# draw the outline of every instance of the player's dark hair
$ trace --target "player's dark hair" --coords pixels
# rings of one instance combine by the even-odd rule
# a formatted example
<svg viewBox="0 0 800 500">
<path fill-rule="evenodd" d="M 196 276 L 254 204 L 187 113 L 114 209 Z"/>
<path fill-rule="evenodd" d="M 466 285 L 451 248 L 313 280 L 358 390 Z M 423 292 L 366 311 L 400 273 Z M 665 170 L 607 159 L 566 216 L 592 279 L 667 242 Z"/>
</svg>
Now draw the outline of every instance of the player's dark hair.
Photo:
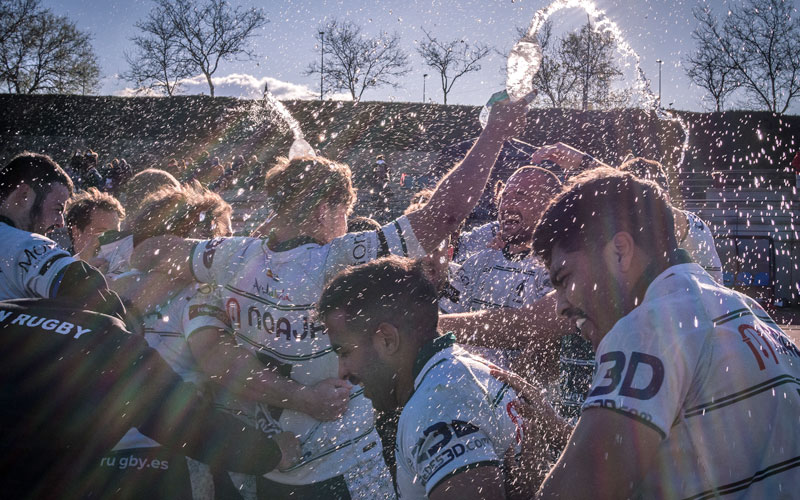
<svg viewBox="0 0 800 500">
<path fill-rule="evenodd" d="M 318 304 L 318 310 L 321 317 L 336 310 L 344 311 L 348 323 L 361 331 L 374 332 L 382 322 L 391 324 L 403 331 L 416 335 L 434 333 L 438 323 L 437 293 L 434 286 L 424 274 L 418 261 L 402 257 L 390 256 L 343 270 L 326 285 Z"/>
<path fill-rule="evenodd" d="M 120 202 L 110 194 L 101 192 L 97 189 L 93 187 L 82 193 L 75 195 L 67 201 L 64 214 L 66 228 L 71 231 L 74 227 L 82 232 L 91 221 L 92 213 L 96 210 L 101 210 L 116 213 L 121 221 L 125 216 L 125 211 Z"/>
<path fill-rule="evenodd" d="M 0 204 L 15 190 L 23 184 L 30 186 L 37 195 L 37 199 L 42 203 L 53 184 L 60 184 L 66 186 L 71 195 L 74 191 L 73 182 L 63 169 L 47 155 L 29 152 L 26 151 L 16 156 L 4 167 L 0 171 Z"/>
<path fill-rule="evenodd" d="M 672 211 L 663 190 L 653 182 L 638 178 L 630 173 L 607 167 L 600 167 L 582 173 L 568 181 L 564 189 L 548 206 L 534 232 L 534 252 L 542 258 L 549 267 L 553 248 L 558 245 L 566 252 L 570 252 L 605 245 L 617 233 L 623 231 L 631 234 L 636 244 L 652 256 L 665 255 L 677 249 Z"/>
<path fill-rule="evenodd" d="M 642 179 L 653 181 L 666 192 L 669 193 L 669 184 L 666 172 L 661 163 L 641 157 L 636 157 L 625 161 L 619 166 L 619 170 L 629 172 Z"/>
<path fill-rule="evenodd" d="M 368 217 L 359 216 L 348 218 L 347 225 L 347 232 L 349 233 L 371 231 L 376 231 L 381 229 L 380 223 Z"/>
</svg>

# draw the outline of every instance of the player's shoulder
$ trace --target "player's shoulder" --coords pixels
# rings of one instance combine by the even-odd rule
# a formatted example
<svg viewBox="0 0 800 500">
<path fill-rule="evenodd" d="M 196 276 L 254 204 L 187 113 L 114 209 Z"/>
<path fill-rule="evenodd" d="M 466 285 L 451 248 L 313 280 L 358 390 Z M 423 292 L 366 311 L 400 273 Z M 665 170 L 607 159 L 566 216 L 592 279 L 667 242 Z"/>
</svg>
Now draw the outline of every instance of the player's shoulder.
<svg viewBox="0 0 800 500">
<path fill-rule="evenodd" d="M 38 245 L 56 246 L 55 242 L 43 235 L 22 230 L 8 224 L 0 222 L 0 245 L 10 250 L 21 250 L 27 247 L 32 247 Z"/>
</svg>

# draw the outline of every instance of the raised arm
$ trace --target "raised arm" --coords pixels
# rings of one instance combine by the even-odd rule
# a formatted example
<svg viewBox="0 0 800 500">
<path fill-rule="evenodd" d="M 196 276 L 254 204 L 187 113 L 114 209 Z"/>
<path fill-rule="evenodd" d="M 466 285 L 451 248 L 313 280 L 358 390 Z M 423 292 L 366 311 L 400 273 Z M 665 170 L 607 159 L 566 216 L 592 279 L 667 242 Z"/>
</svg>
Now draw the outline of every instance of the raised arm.
<svg viewBox="0 0 800 500">
<path fill-rule="evenodd" d="M 493 106 L 487 125 L 463 161 L 448 173 L 440 182 L 428 203 L 419 210 L 408 214 L 408 218 L 421 245 L 429 253 L 433 251 L 445 237 L 454 231 L 458 226 L 472 211 L 482 194 L 494 163 L 505 141 L 523 132 L 526 121 L 525 116 L 528 102 L 523 99 L 515 103 L 505 100 Z"/>
</svg>

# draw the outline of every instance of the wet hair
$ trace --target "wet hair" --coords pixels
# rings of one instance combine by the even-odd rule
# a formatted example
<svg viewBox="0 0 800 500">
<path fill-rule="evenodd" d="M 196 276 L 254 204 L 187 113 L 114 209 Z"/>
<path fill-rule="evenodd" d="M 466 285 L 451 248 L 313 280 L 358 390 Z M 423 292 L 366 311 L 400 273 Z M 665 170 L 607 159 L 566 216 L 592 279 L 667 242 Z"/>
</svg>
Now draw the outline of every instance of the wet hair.
<svg viewBox="0 0 800 500">
<path fill-rule="evenodd" d="M 152 193 L 164 187 L 176 188 L 180 188 L 180 183 L 172 174 L 160 169 L 149 168 L 138 173 L 128 180 L 125 184 L 122 193 L 125 208 L 130 216 L 135 216 L 146 197 Z"/>
<path fill-rule="evenodd" d="M 90 222 L 92 215 L 95 210 L 101 210 L 116 213 L 120 220 L 124 219 L 125 215 L 125 211 L 120 202 L 110 194 L 101 192 L 97 189 L 93 187 L 82 193 L 75 195 L 67 201 L 65 208 L 65 224 L 68 230 L 76 229 L 83 231 Z"/>
<path fill-rule="evenodd" d="M 547 207 L 534 232 L 534 252 L 543 259 L 549 268 L 553 248 L 558 245 L 566 252 L 599 247 L 606 244 L 618 232 L 625 231 L 633 237 L 635 243 L 652 256 L 677 250 L 672 211 L 663 190 L 654 182 L 641 179 L 628 172 L 623 172 L 610 167 L 600 167 L 582 173 L 568 181 L 563 190 Z"/>
<path fill-rule="evenodd" d="M 408 207 L 404 210 L 403 214 L 406 215 L 419 210 L 425 206 L 431 198 L 434 192 L 434 189 L 428 188 L 424 188 L 413 195 L 409 203 Z"/>
<path fill-rule="evenodd" d="M 265 180 L 265 188 L 271 208 L 279 214 L 299 223 L 305 221 L 316 207 L 323 202 L 333 205 L 346 205 L 351 211 L 356 199 L 356 193 L 352 184 L 352 174 L 348 165 L 317 156 L 305 156 L 292 159 L 279 158 L 275 166 L 268 171 Z"/>
<path fill-rule="evenodd" d="M 381 229 L 381 225 L 373 219 L 367 217 L 357 216 L 359 217 L 348 218 L 347 233 L 359 232 L 372 231 L 377 231 Z"/>
<path fill-rule="evenodd" d="M 411 259 L 394 256 L 390 256 L 346 269 L 333 278 L 324 289 L 318 304 L 319 315 L 324 319 L 325 315 L 337 310 L 345 313 L 347 322 L 359 330 L 369 332 L 376 331 L 381 322 L 389 323 L 401 330 L 415 335 L 435 332 L 438 324 L 437 292 L 433 284 L 425 275 L 419 262 Z"/>
<path fill-rule="evenodd" d="M 667 193 L 669 193 L 669 184 L 666 172 L 661 163 L 641 157 L 637 157 L 626 160 L 619 166 L 619 170 L 629 172 L 642 179 L 653 181 Z"/>
<path fill-rule="evenodd" d="M 184 185 L 165 187 L 147 197 L 141 205 L 132 225 L 135 245 L 151 237 L 169 234 L 185 238 L 197 233 L 196 228 L 200 227 L 200 238 L 210 238 L 221 236 L 220 226 L 215 224 L 221 216 L 232 214 L 232 207 L 217 194 L 203 187 L 196 180 Z"/>
<path fill-rule="evenodd" d="M 46 155 L 26 151 L 16 156 L 4 167 L 0 171 L 0 205 L 4 202 L 8 196 L 23 184 L 28 185 L 33 190 L 35 197 L 31 212 L 32 217 L 37 217 L 41 214 L 44 202 L 53 185 L 59 184 L 66 187 L 70 195 L 74 192 L 74 184 L 68 174 L 51 158 Z"/>
</svg>

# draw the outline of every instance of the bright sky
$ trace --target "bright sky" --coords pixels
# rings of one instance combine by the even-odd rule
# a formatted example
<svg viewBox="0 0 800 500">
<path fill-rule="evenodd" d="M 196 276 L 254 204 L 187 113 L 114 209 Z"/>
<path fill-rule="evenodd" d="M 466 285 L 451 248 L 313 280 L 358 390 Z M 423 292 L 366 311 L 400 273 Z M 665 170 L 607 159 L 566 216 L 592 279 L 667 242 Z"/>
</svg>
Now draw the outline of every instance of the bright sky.
<svg viewBox="0 0 800 500">
<path fill-rule="evenodd" d="M 231 0 L 234 5 L 263 7 L 270 22 L 253 40 L 258 59 L 250 62 L 234 62 L 223 64 L 215 76 L 226 77 L 218 86 L 217 95 L 259 97 L 266 81 L 278 98 L 309 97 L 319 93 L 319 76 L 304 76 L 303 72 L 310 62 L 319 60 L 319 49 L 314 38 L 319 25 L 332 18 L 347 19 L 362 25 L 366 33 L 375 34 L 381 30 L 399 32 L 404 49 L 411 55 L 412 72 L 400 81 L 399 88 L 370 89 L 364 95 L 365 100 L 421 101 L 423 91 L 423 74 L 427 73 L 427 97 L 441 103 L 442 92 L 435 74 L 425 66 L 416 51 L 424 27 L 443 40 L 459 39 L 483 42 L 506 54 L 515 41 L 517 27 L 527 27 L 535 12 L 549 3 L 541 0 L 347 0 L 270 0 Z M 695 23 L 691 10 L 703 4 L 702 0 L 595 0 L 595 5 L 618 25 L 628 43 L 640 57 L 642 70 L 651 83 L 653 92 L 658 93 L 658 59 L 662 59 L 662 102 L 678 109 L 701 111 L 703 92 L 691 84 L 684 71 L 683 62 L 694 45 L 690 35 Z M 103 75 L 101 94 L 121 94 L 130 84 L 117 76 L 127 69 L 123 53 L 133 47 L 129 39 L 137 33 L 134 22 L 145 17 L 153 4 L 148 0 L 43 0 L 43 4 L 58 14 L 69 16 L 82 29 L 91 32 Z M 483 104 L 493 92 L 503 88 L 505 78 L 503 72 L 504 56 L 494 55 L 484 61 L 482 71 L 467 76 L 457 82 L 447 101 L 452 104 Z M 577 9 L 563 10 L 552 18 L 556 31 L 573 30 L 586 21 L 586 14 Z M 633 80 L 633 60 L 620 57 L 627 79 Z M 203 82 L 185 87 L 185 93 L 207 93 L 207 86 Z M 740 0 L 712 0 L 713 8 L 721 9 Z M 789 112 L 798 113 L 800 106 L 796 103 Z"/>
</svg>

